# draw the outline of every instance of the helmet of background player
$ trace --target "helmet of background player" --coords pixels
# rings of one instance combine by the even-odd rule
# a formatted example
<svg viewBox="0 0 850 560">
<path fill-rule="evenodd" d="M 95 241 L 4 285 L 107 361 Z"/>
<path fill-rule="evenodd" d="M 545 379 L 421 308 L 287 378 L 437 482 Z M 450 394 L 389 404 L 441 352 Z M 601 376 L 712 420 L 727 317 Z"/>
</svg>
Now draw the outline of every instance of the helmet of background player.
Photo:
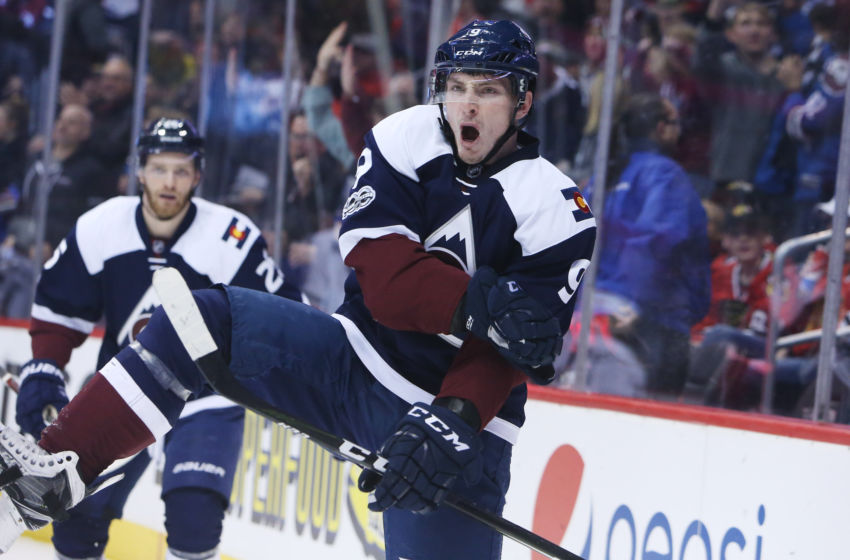
<svg viewBox="0 0 850 560">
<path fill-rule="evenodd" d="M 533 40 L 519 25 L 510 21 L 475 20 L 461 29 L 437 49 L 430 83 L 429 102 L 440 105 L 442 110 L 446 102 L 447 84 L 452 73 L 493 74 L 493 78 L 509 78 L 516 102 L 507 129 L 482 161 L 487 162 L 515 132 L 525 124 L 528 114 L 517 122 L 516 115 L 520 107 L 526 100 L 526 94 L 534 91 L 539 68 Z M 454 135 L 444 121 L 443 129 L 457 153 Z"/>
<path fill-rule="evenodd" d="M 196 169 L 203 172 L 204 160 L 204 140 L 198 133 L 193 124 L 187 119 L 161 118 L 152 124 L 137 140 L 137 151 L 139 168 L 144 167 L 149 155 L 166 152 L 175 152 L 190 155 L 193 159 Z"/>
</svg>

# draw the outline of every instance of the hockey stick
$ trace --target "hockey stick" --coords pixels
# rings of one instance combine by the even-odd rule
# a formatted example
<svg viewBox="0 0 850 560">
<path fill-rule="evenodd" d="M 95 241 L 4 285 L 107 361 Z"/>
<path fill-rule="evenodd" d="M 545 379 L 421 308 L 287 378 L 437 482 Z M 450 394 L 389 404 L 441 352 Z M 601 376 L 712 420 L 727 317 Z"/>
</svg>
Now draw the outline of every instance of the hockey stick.
<svg viewBox="0 0 850 560">
<path fill-rule="evenodd" d="M 163 268 L 154 273 L 153 284 L 164 309 L 181 342 L 203 375 L 216 392 L 257 413 L 300 432 L 321 446 L 363 468 L 384 474 L 386 468 L 386 460 L 372 451 L 287 414 L 254 395 L 237 382 L 211 335 L 188 287 L 175 268 Z M 447 505 L 495 530 L 505 536 L 529 548 L 556 560 L 583 560 L 579 557 L 542 537 L 491 512 L 485 510 L 459 496 L 449 493 L 444 500 Z"/>
</svg>

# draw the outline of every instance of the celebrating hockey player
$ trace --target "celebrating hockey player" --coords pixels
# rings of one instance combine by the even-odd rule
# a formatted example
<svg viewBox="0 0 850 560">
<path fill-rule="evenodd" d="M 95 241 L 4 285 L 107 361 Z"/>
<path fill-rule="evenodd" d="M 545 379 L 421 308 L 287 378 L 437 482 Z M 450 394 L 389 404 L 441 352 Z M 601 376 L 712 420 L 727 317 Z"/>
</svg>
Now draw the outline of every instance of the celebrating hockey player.
<svg viewBox="0 0 850 560">
<path fill-rule="evenodd" d="M 191 286 L 202 288 L 219 281 L 300 299 L 300 293 L 288 285 L 268 254 L 258 227 L 234 210 L 191 197 L 202 176 L 204 159 L 203 140 L 188 121 L 162 118 L 138 139 L 140 197 L 115 197 L 84 214 L 47 263 L 38 284 L 31 325 L 33 359 L 22 367 L 16 419 L 22 430 L 38 438 L 44 427 L 43 412 L 47 406 L 60 410 L 67 404 L 64 369 L 74 349 L 85 340 L 98 320 L 105 319 L 105 332 L 97 365 L 99 369 L 121 349 L 131 344 L 143 359 L 149 358 L 134 339 L 159 302 L 151 285 L 152 271 L 165 266 L 176 268 Z M 164 442 L 166 458 L 162 487 L 170 558 L 216 559 L 224 511 L 228 504 L 238 452 L 241 446 L 243 409 L 218 395 L 189 400 Z M 122 473 L 125 478 L 70 510 L 68 520 L 53 523 L 53 543 L 62 559 L 100 559 L 107 543 L 109 524 L 120 515 L 128 494 L 149 463 L 151 454 L 143 452 L 111 475 Z M 186 468 L 186 465 L 207 465 L 215 468 Z"/>
<path fill-rule="evenodd" d="M 596 220 L 573 182 L 538 154 L 538 141 L 521 130 L 532 109 L 537 63 L 533 42 L 521 28 L 509 21 L 473 21 L 438 48 L 432 80 L 431 104 L 403 110 L 383 120 L 368 133 L 352 190 L 343 211 L 339 246 L 345 262 L 354 269 L 347 282 L 345 301 L 332 317 L 288 300 L 235 287 L 220 287 L 192 292 L 208 329 L 228 363 L 232 382 L 287 414 L 380 452 L 387 461 L 383 479 L 368 470 L 361 475 L 360 488 L 375 491 L 369 508 L 383 512 L 387 559 L 498 559 L 501 554 L 501 535 L 442 504 L 448 490 L 498 514 L 502 509 L 509 482 L 511 450 L 524 419 L 525 381 L 548 382 L 576 301 L 574 296 L 592 253 Z M 121 350 L 44 431 L 37 447 L 7 429 L 0 432 L 0 481 L 30 527 L 46 523 L 80 500 L 87 486 L 116 458 L 131 455 L 165 434 L 184 408 L 186 395 L 199 393 L 207 385 L 162 310 L 157 310 L 135 344 Z M 20 449 L 36 463 L 18 459 Z"/>
</svg>

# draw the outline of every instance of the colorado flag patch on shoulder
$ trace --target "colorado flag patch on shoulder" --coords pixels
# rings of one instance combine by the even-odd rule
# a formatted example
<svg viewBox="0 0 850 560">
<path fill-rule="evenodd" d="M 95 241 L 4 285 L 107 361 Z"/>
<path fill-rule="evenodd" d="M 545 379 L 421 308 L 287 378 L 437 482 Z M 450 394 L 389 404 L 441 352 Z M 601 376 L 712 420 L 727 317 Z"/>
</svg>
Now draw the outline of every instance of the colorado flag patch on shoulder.
<svg viewBox="0 0 850 560">
<path fill-rule="evenodd" d="M 222 241 L 226 242 L 233 238 L 236 242 L 236 246 L 239 250 L 243 247 L 248 238 L 251 231 L 250 227 L 246 225 L 240 228 L 238 222 L 238 217 L 233 217 L 222 237 Z"/>
</svg>

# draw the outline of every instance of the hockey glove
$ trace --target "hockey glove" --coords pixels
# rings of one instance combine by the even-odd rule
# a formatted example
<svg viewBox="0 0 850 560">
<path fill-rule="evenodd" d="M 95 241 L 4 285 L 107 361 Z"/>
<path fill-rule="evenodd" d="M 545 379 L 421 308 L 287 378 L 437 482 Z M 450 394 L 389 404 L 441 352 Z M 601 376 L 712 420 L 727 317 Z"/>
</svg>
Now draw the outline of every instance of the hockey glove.
<svg viewBox="0 0 850 560">
<path fill-rule="evenodd" d="M 494 344 L 502 356 L 539 381 L 546 382 L 545 375 L 537 375 L 536 370 L 543 371 L 551 368 L 539 368 L 551 365 L 560 352 L 562 344 L 562 335 L 559 321 L 549 310 L 529 295 L 515 282 L 506 277 L 499 277 L 490 267 L 482 267 L 472 277 L 468 286 L 464 305 L 465 327 L 475 335 Z"/>
<path fill-rule="evenodd" d="M 58 413 L 69 401 L 66 393 L 64 372 L 51 361 L 34 359 L 28 362 L 22 367 L 20 377 L 20 386 L 16 406 L 16 420 L 22 432 L 32 435 L 37 441 L 42 431 L 47 425 L 45 411 L 49 411 L 51 406 L 53 414 Z"/>
<path fill-rule="evenodd" d="M 380 453 L 387 461 L 386 473 L 380 479 L 371 471 L 363 471 L 358 482 L 358 487 L 365 492 L 374 491 L 375 501 L 369 504 L 369 510 L 380 512 L 393 506 L 419 513 L 428 513 L 438 506 L 459 475 L 471 486 L 479 480 L 482 470 L 481 445 L 477 433 L 454 412 L 440 406 L 416 403 L 399 423 L 394 434 L 383 444 Z"/>
</svg>

